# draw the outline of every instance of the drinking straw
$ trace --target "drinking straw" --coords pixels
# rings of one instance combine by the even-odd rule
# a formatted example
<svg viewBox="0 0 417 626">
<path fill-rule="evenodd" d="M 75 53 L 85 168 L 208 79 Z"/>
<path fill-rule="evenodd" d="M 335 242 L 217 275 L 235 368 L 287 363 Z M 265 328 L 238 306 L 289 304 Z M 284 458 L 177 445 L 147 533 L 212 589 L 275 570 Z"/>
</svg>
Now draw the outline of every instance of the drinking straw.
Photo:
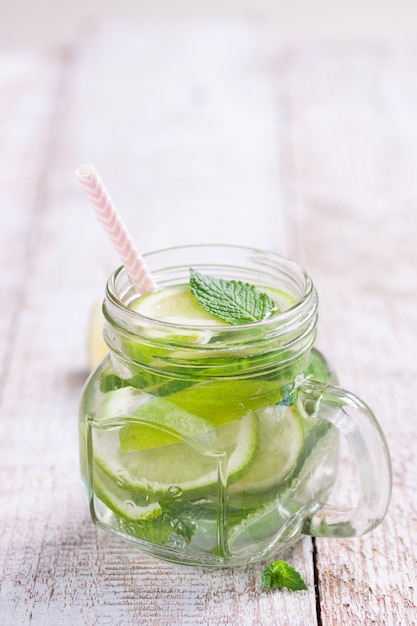
<svg viewBox="0 0 417 626">
<path fill-rule="evenodd" d="M 126 269 L 132 283 L 137 291 L 141 294 L 157 290 L 157 285 L 126 227 L 119 212 L 108 193 L 94 166 L 87 164 L 82 166 L 77 170 L 76 174 L 86 194 L 93 206 L 97 218 L 106 232 L 114 248 Z"/>
</svg>

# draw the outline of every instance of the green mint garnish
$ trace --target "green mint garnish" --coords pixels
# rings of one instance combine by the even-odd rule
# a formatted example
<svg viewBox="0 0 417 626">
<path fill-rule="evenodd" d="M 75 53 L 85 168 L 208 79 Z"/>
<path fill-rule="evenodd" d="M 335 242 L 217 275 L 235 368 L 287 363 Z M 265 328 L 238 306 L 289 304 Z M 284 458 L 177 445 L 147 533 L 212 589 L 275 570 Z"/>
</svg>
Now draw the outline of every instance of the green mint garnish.
<svg viewBox="0 0 417 626">
<path fill-rule="evenodd" d="M 301 575 L 291 566 L 286 562 L 281 560 L 270 562 L 263 572 L 261 578 L 262 587 L 267 590 L 270 590 L 278 588 L 285 588 L 293 591 L 302 590 L 307 590 L 307 587 Z"/>
<path fill-rule="evenodd" d="M 190 288 L 200 307 L 215 317 L 232 324 L 245 324 L 263 320 L 269 317 L 276 309 L 275 303 L 266 293 L 258 291 L 253 285 L 239 281 L 220 279 L 209 276 L 204 276 L 190 268 Z"/>
</svg>

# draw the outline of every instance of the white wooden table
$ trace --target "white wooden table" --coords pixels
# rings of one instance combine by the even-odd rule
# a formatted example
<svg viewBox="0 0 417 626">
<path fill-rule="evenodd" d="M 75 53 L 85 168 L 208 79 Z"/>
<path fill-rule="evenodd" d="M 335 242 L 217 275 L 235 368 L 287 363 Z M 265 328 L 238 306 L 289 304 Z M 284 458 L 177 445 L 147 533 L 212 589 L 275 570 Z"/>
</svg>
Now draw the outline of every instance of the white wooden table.
<svg viewBox="0 0 417 626">
<path fill-rule="evenodd" d="M 0 55 L 0 412 L 0 625 L 259 625 L 417 625 L 417 415 L 415 396 L 417 369 L 417 48 L 351 47 L 283 49 L 252 24 L 223 23 L 153 24 L 98 24 L 69 49 L 37 54 L 31 50 Z M 117 262 L 75 179 L 74 171 L 84 162 L 95 163 L 142 251 L 187 243 L 224 242 L 269 248 L 300 261 L 314 278 L 321 298 L 319 345 L 336 367 L 342 384 L 362 396 L 375 410 L 391 447 L 395 488 L 386 521 L 373 533 L 355 540 L 302 540 L 286 557 L 303 574 L 308 592 L 262 592 L 259 579 L 264 564 L 233 571 L 203 571 L 158 562 L 97 529 L 90 522 L 79 484 L 76 419 L 78 398 L 88 372 L 86 341 L 89 316 L 95 299 L 102 296 L 105 279 Z"/>
</svg>

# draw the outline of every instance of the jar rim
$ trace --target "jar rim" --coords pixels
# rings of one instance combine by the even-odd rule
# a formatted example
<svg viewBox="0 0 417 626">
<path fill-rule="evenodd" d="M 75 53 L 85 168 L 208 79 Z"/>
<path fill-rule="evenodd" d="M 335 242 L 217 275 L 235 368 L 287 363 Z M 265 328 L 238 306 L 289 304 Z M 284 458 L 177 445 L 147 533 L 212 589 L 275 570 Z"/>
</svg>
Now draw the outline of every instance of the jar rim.
<svg viewBox="0 0 417 626">
<path fill-rule="evenodd" d="M 132 301 L 138 299 L 138 294 L 131 283 L 125 267 L 120 265 L 110 276 L 106 285 L 106 298 L 111 304 L 113 316 L 133 326 L 165 328 L 168 332 L 174 329 L 189 332 L 196 330 L 214 332 L 223 331 L 227 328 L 228 333 L 240 333 L 257 328 L 265 328 L 290 325 L 299 318 L 304 318 L 306 313 L 311 307 L 317 308 L 317 294 L 310 276 L 298 263 L 274 252 L 242 246 L 223 244 L 208 244 L 196 245 L 188 245 L 171 247 L 146 253 L 143 257 L 157 279 L 161 272 L 167 269 L 178 270 L 196 266 L 202 263 L 207 267 L 230 268 L 243 271 L 247 269 L 241 258 L 240 265 L 231 266 L 220 259 L 217 263 L 203 262 L 206 253 L 210 250 L 212 254 L 226 252 L 236 256 L 240 255 L 245 256 L 250 263 L 258 265 L 258 269 L 268 267 L 272 270 L 286 273 L 287 279 L 298 282 L 301 295 L 296 300 L 294 305 L 263 320 L 241 324 L 228 324 L 216 326 L 202 323 L 185 324 L 149 317 L 131 308 Z M 183 262 L 170 268 L 166 268 L 167 262 L 163 263 L 161 267 L 153 267 L 165 256 L 195 254 L 196 251 L 202 262 L 192 264 Z M 162 278 L 161 288 L 166 286 Z M 272 276 L 265 271 L 265 275 Z M 175 284 L 184 284 L 177 281 Z"/>
</svg>

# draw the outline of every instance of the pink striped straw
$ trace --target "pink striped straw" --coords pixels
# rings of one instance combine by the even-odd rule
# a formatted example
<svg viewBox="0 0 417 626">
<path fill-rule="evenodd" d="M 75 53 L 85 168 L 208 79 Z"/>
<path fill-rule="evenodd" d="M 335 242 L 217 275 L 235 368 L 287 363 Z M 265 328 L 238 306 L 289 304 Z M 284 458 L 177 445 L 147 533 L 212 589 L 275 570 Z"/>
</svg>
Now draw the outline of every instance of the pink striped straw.
<svg viewBox="0 0 417 626">
<path fill-rule="evenodd" d="M 145 293 L 157 290 L 157 286 L 144 260 L 140 254 L 123 221 L 118 210 L 111 199 L 94 166 L 87 164 L 82 166 L 77 170 L 76 174 L 86 194 L 93 206 L 97 219 L 102 225 L 121 260 L 134 286 L 139 293 Z"/>
</svg>

